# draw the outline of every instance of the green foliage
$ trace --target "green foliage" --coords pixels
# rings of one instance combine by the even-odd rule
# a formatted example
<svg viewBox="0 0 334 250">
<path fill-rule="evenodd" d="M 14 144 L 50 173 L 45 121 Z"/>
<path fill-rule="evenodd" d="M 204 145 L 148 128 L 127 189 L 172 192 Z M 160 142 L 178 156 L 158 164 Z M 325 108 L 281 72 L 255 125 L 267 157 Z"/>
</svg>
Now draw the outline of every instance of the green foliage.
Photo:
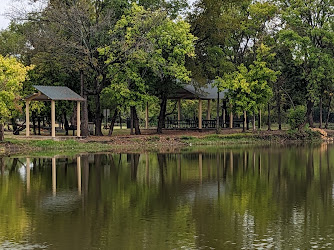
<svg viewBox="0 0 334 250">
<path fill-rule="evenodd" d="M 288 122 L 291 128 L 292 129 L 296 129 L 305 124 L 305 119 L 306 107 L 304 106 L 299 105 L 294 108 L 291 108 L 288 113 Z"/>
<path fill-rule="evenodd" d="M 216 84 L 220 89 L 227 89 L 228 91 L 227 95 L 236 113 L 240 114 L 244 111 L 255 111 L 266 103 L 272 95 L 272 91 L 270 83 L 275 82 L 277 78 L 277 76 L 280 72 L 275 71 L 267 67 L 267 61 L 271 61 L 275 54 L 270 53 L 270 49 L 263 44 L 258 48 L 256 60 L 249 66 L 249 70 L 243 63 L 237 69 L 237 70 L 229 74 L 225 74 L 224 77 L 217 77 Z"/>
<path fill-rule="evenodd" d="M 0 31 L 0 54 L 8 56 L 12 56 L 21 59 L 21 63 L 24 59 L 24 58 L 27 54 L 28 47 L 25 34 L 25 30 L 24 30 L 27 25 L 23 25 L 12 23 L 11 23 L 9 27 L 5 30 Z"/>
<path fill-rule="evenodd" d="M 244 63 L 247 67 L 254 59 L 253 55 L 259 45 L 262 43 L 269 32 L 268 25 L 276 15 L 277 11 L 277 7 L 269 1 L 255 1 L 243 0 L 239 1 L 231 0 L 224 1 L 208 0 L 201 0 L 196 2 L 194 11 L 189 17 L 193 32 L 199 39 L 196 48 L 196 60 L 189 63 L 196 79 L 213 79 L 218 76 L 222 78 L 225 73 L 234 72 L 240 64 Z"/>
<path fill-rule="evenodd" d="M 189 144 L 198 145 L 220 145 L 226 144 L 230 145 L 235 144 L 233 145 L 240 144 L 251 144 L 260 143 L 260 142 L 264 143 L 270 140 L 258 140 L 258 138 L 252 134 L 244 133 L 235 133 L 237 134 L 232 134 L 224 135 L 216 134 L 208 135 L 201 137 L 184 136 L 180 137 L 181 140 Z"/>
<path fill-rule="evenodd" d="M 191 136 L 181 136 L 180 139 L 183 140 L 192 140 L 196 138 L 192 136 Z"/>
<path fill-rule="evenodd" d="M 4 57 L 0 54 L 0 123 L 4 123 L 3 122 L 11 117 L 13 111 L 21 109 L 20 100 L 21 96 L 20 96 L 22 89 L 22 84 L 26 79 L 28 70 L 29 70 L 33 67 L 26 67 L 17 60 L 18 59 L 8 57 Z"/>
<path fill-rule="evenodd" d="M 190 32 L 190 25 L 181 19 L 172 20 L 168 17 L 167 13 L 161 10 L 147 10 L 140 6 L 134 3 L 131 9 L 125 13 L 110 32 L 114 38 L 111 44 L 99 50 L 100 54 L 107 57 L 106 64 L 111 66 L 108 67 L 109 72 L 108 76 L 111 80 L 111 84 L 103 90 L 103 99 L 117 106 L 131 106 L 142 105 L 153 98 L 148 95 L 153 94 L 159 97 L 163 94 L 166 95 L 182 82 L 186 81 L 190 81 L 190 72 L 186 69 L 185 64 L 186 56 L 194 56 L 194 44 L 195 38 Z"/>
<path fill-rule="evenodd" d="M 314 142 L 319 141 L 321 141 L 321 134 L 317 131 L 312 130 L 308 128 L 304 129 L 306 130 L 302 130 L 292 129 L 288 131 L 287 132 L 287 136 L 289 140 L 293 140 L 308 141 Z"/>
<path fill-rule="evenodd" d="M 140 0 L 135 3 L 124 0 L 108 0 L 102 1 L 84 0 L 70 1 L 56 0 L 48 2 L 47 8 L 35 13 L 29 13 L 29 21 L 22 23 L 12 23 L 9 28 L 0 32 L 0 54 L 14 56 L 27 65 L 32 63 L 36 65 L 35 69 L 29 73 L 30 80 L 25 82 L 21 96 L 25 96 L 31 93 L 33 84 L 67 86 L 78 92 L 80 71 L 84 73 L 84 95 L 88 95 L 88 107 L 90 116 L 95 112 L 95 121 L 101 119 L 99 106 L 114 109 L 126 109 L 130 106 L 137 106 L 138 114 L 143 119 L 143 108 L 149 101 L 151 124 L 154 124 L 159 113 L 158 99 L 162 100 L 173 94 L 176 89 L 193 79 L 201 86 L 209 79 L 217 79 L 218 88 L 229 88 L 228 96 L 235 112 L 240 114 L 244 111 L 255 112 L 274 97 L 277 102 L 274 108 L 277 113 L 284 114 L 293 105 L 305 105 L 310 102 L 308 114 L 321 98 L 325 113 L 331 109 L 334 90 L 334 53 L 333 0 L 315 1 L 285 0 L 264 1 L 236 0 L 219 1 L 215 0 L 197 0 L 188 14 L 187 19 L 183 19 L 187 4 L 185 0 Z M 197 114 L 197 101 L 184 101 L 182 105 L 182 118 L 191 118 Z M 36 102 L 31 107 L 33 111 L 49 113 L 48 107 Z M 73 109 L 71 105 L 59 103 L 56 110 L 71 113 Z M 17 117 L 17 109 L 9 107 L 12 116 Z M 166 104 L 168 114 L 173 108 L 173 104 Z M 63 112 L 59 112 L 56 117 L 61 117 Z M 273 120 L 278 115 L 273 114 Z"/>
<path fill-rule="evenodd" d="M 324 89 L 328 89 L 333 84 L 334 72 L 332 65 L 334 64 L 333 50 L 329 49 L 334 45 L 334 33 L 332 24 L 334 11 L 332 7 L 334 2 L 330 0 L 320 1 L 308 1 L 291 0 L 287 1 L 278 1 L 282 10 L 282 20 L 284 24 L 284 28 L 279 33 L 279 40 L 288 50 L 291 55 L 290 59 L 294 66 L 299 68 L 298 76 L 300 85 L 304 85 L 299 90 L 304 92 L 306 99 L 312 102 L 317 102 Z"/>
</svg>

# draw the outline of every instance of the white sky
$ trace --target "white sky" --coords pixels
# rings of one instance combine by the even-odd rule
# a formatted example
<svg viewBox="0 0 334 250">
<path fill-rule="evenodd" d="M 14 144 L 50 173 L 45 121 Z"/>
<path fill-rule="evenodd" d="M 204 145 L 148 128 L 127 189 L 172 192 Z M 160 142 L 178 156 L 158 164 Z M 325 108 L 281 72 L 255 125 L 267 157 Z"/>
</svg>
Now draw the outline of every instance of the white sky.
<svg viewBox="0 0 334 250">
<path fill-rule="evenodd" d="M 10 10 L 10 8 L 12 1 L 10 0 L 0 0 L 0 29 L 3 29 L 7 27 L 9 23 L 10 22 L 8 18 L 3 15 Z"/>
<path fill-rule="evenodd" d="M 26 8 L 28 0 L 20 0 L 22 1 L 16 0 L 0 0 L 0 30 L 3 29 L 7 28 L 10 22 L 10 18 L 7 15 L 14 9 Z M 195 0 L 188 0 L 188 1 L 191 5 Z"/>
</svg>

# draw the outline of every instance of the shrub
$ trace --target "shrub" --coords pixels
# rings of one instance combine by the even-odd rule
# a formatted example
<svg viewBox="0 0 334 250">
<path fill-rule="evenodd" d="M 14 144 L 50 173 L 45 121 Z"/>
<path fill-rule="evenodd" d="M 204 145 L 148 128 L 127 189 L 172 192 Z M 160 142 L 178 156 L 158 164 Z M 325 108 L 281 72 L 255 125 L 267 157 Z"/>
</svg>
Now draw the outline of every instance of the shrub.
<svg viewBox="0 0 334 250">
<path fill-rule="evenodd" d="M 192 140 L 196 138 L 192 136 L 188 136 L 184 135 L 185 136 L 181 136 L 180 139 L 183 140 Z"/>
<path fill-rule="evenodd" d="M 300 106 L 296 106 L 294 109 L 290 109 L 288 112 L 288 122 L 291 128 L 292 129 L 296 129 L 301 127 L 305 121 L 305 119 L 306 107 L 304 106 L 298 105 Z"/>
</svg>

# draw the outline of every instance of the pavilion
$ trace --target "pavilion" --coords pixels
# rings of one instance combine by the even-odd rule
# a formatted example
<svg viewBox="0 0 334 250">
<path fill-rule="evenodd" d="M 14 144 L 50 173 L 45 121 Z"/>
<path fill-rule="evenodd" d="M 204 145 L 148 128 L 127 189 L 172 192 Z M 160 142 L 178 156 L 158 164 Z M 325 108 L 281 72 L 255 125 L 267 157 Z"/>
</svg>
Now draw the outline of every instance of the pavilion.
<svg viewBox="0 0 334 250">
<path fill-rule="evenodd" d="M 31 101 L 51 101 L 51 135 L 53 138 L 56 136 L 55 115 L 55 101 L 77 101 L 77 137 L 80 137 L 80 132 L 81 128 L 80 127 L 81 123 L 80 114 L 80 103 L 86 100 L 67 87 L 59 86 L 45 86 L 33 85 L 34 88 L 39 91 L 25 98 L 26 104 L 26 136 L 29 137 L 30 135 L 30 124 L 29 109 L 29 105 Z"/>
<path fill-rule="evenodd" d="M 170 100 L 177 100 L 178 102 L 177 106 L 178 114 L 178 120 L 176 123 L 176 128 L 181 128 L 181 100 L 199 100 L 198 107 L 198 124 L 192 124 L 193 126 L 192 128 L 196 127 L 196 128 L 201 130 L 203 127 L 202 112 L 203 114 L 202 103 L 204 99 L 208 102 L 207 109 L 207 122 L 211 121 L 211 111 L 210 113 L 211 105 L 211 100 L 222 100 L 226 98 L 226 90 L 218 92 L 218 89 L 215 85 L 214 87 L 212 82 L 208 82 L 207 85 L 200 87 L 195 87 L 197 85 L 194 81 L 193 84 L 188 84 L 183 86 L 175 91 L 172 95 L 167 98 Z M 149 120 L 148 113 L 148 103 L 146 106 L 146 125 L 146 130 L 149 126 L 148 121 Z M 212 120 L 211 123 L 215 125 L 210 128 L 216 127 L 216 120 Z M 223 112 L 223 120 L 225 120 L 225 112 Z"/>
</svg>

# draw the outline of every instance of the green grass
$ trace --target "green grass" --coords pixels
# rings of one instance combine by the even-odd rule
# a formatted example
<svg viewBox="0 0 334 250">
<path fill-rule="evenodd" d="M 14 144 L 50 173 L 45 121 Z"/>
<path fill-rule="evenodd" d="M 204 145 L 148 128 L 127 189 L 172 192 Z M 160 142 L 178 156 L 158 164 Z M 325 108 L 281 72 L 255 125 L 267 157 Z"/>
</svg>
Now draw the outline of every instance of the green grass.
<svg viewBox="0 0 334 250">
<path fill-rule="evenodd" d="M 213 134 L 197 138 L 196 137 L 188 136 L 183 136 L 179 139 L 184 142 L 189 144 L 200 145 L 210 145 L 217 144 L 215 145 L 226 144 L 242 144 L 257 143 L 262 141 L 258 139 L 252 134 L 250 133 L 237 133 L 235 134 L 221 135 Z"/>
<path fill-rule="evenodd" d="M 115 147 L 109 144 L 91 142 L 85 143 L 79 141 L 73 140 L 56 141 L 54 140 L 29 140 L 9 139 L 5 139 L 5 143 L 10 143 L 14 146 L 18 146 L 20 154 L 28 153 L 35 156 L 42 155 L 60 155 L 58 154 L 67 155 L 75 155 L 79 153 L 86 152 L 90 153 L 107 151 Z"/>
</svg>

